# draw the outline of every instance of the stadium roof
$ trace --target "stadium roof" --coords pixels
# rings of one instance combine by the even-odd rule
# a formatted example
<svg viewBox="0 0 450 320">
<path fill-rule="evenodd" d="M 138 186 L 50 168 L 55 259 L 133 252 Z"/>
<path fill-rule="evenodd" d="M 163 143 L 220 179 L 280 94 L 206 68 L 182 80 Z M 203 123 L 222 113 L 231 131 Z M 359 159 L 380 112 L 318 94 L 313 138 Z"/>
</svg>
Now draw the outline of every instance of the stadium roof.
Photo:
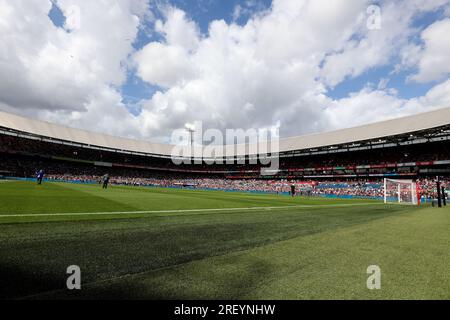
<svg viewBox="0 0 450 320">
<path fill-rule="evenodd" d="M 364 141 L 411 133 L 444 126 L 450 125 L 450 108 L 444 108 L 438 110 L 361 126 L 334 131 L 280 139 L 279 144 L 279 152 L 285 152 L 317 148 L 329 146 L 347 144 L 360 141 Z M 28 118 L 0 111 L 0 126 L 8 130 L 12 130 L 48 138 L 67 141 L 81 144 L 125 151 L 165 156 L 172 156 L 173 145 L 154 143 L 147 141 L 122 138 L 63 126 L 43 121 Z M 224 157 L 224 152 L 227 157 L 250 155 L 255 155 L 249 150 L 265 150 L 257 149 L 255 145 L 228 145 L 221 153 L 216 153 L 215 158 Z M 190 155 L 190 147 L 184 147 L 184 155 Z M 195 154 L 201 154 L 201 147 L 196 147 Z"/>
</svg>

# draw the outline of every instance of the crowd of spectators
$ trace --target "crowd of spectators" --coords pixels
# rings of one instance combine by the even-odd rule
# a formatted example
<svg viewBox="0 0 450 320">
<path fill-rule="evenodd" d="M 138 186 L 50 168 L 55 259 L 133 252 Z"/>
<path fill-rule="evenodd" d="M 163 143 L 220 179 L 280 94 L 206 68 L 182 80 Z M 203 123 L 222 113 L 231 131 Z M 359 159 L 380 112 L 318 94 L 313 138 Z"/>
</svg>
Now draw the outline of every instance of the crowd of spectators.
<svg viewBox="0 0 450 320">
<path fill-rule="evenodd" d="M 111 185 L 144 186 L 182 188 L 237 191 L 248 192 L 260 192 L 278 194 L 290 194 L 292 186 L 295 186 L 296 194 L 306 196 L 334 196 L 341 197 L 345 196 L 379 198 L 383 197 L 384 193 L 384 183 L 382 179 L 369 180 L 365 179 L 356 179 L 348 181 L 338 181 L 324 180 L 320 181 L 306 180 L 290 180 L 254 179 L 194 178 L 166 178 L 162 176 L 158 176 L 146 178 L 133 177 L 111 176 L 110 181 Z M 102 178 L 100 175 L 51 175 L 47 176 L 48 179 L 78 182 L 84 183 L 88 182 L 93 183 L 100 183 Z M 436 198 L 436 181 L 433 179 L 418 179 L 417 183 L 420 194 L 428 199 Z M 450 187 L 450 179 L 442 179 L 442 186 L 446 186 Z"/>
<path fill-rule="evenodd" d="M 195 166 L 177 166 L 184 173 L 166 170 L 175 166 L 170 159 L 165 159 L 78 147 L 10 136 L 0 135 L 0 175 L 33 178 L 37 170 L 44 170 L 47 179 L 95 183 L 101 181 L 101 177 L 108 173 L 111 177 L 110 182 L 114 185 L 175 187 L 187 187 L 191 188 L 279 193 L 289 193 L 294 185 L 298 194 L 317 196 L 325 195 L 379 197 L 383 196 L 382 178 L 373 178 L 344 179 L 340 181 L 335 179 L 320 178 L 313 180 L 299 175 L 291 174 L 284 179 L 282 175 L 268 179 L 261 179 L 257 169 L 254 174 L 243 173 L 244 170 L 255 170 L 253 165 L 216 165 L 211 168 L 205 165 Z M 280 158 L 280 167 L 286 169 L 297 168 L 316 168 L 334 166 L 349 166 L 379 163 L 444 160 L 450 160 L 450 148 L 443 147 L 442 143 L 428 143 L 428 144 L 364 151 L 347 152 L 331 155 L 319 155 L 288 158 Z M 421 194 L 428 198 L 435 197 L 436 185 L 434 179 L 421 178 L 418 183 Z M 350 173 L 369 176 L 374 173 L 385 174 L 394 169 L 372 169 L 366 171 L 339 169 L 343 172 L 332 172 L 337 175 Z M 201 172 L 202 167 L 211 170 L 238 170 L 236 174 Z M 398 167 L 397 172 L 419 174 L 415 165 L 402 169 Z M 157 170 L 133 167 L 133 165 L 161 168 Z M 94 165 L 93 161 L 109 163 L 109 166 L 101 165 Z M 316 172 L 317 175 L 331 173 L 330 172 Z M 190 169 L 200 170 L 200 172 L 189 172 Z M 447 178 L 443 184 L 450 186 Z M 60 159 L 62 156 L 73 160 Z"/>
<path fill-rule="evenodd" d="M 52 157 L 63 157 L 83 161 L 90 161 L 107 162 L 122 165 L 130 165 L 151 167 L 165 169 L 207 170 L 212 171 L 234 171 L 234 175 L 247 170 L 259 171 L 261 165 L 243 164 L 215 164 L 211 165 L 203 164 L 185 164 L 177 166 L 169 159 L 110 151 L 100 150 L 93 148 L 86 148 L 70 145 L 5 135 L 0 135 L 0 153 L 21 154 L 29 156 Z M 396 163 L 425 162 L 440 160 L 450 160 L 450 150 L 445 142 L 434 142 L 421 144 L 369 150 L 336 153 L 332 154 L 320 154 L 297 157 L 280 157 L 280 168 L 285 170 L 303 168 L 351 167 L 365 165 L 379 165 Z M 406 167 L 404 168 L 391 168 L 390 171 L 412 171 L 415 167 Z M 340 169 L 339 173 L 343 174 L 355 171 L 357 169 Z M 383 173 L 381 168 L 371 169 L 371 173 L 379 172 Z M 321 170 L 327 173 L 334 170 Z"/>
</svg>

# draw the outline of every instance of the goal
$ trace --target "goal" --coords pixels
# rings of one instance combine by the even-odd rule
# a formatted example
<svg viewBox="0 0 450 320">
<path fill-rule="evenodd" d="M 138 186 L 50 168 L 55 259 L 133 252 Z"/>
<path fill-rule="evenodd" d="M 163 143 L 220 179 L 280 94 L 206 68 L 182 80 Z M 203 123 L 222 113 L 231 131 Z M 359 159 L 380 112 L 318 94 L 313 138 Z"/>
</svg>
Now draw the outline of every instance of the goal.
<svg viewBox="0 0 450 320">
<path fill-rule="evenodd" d="M 392 203 L 409 204 L 418 205 L 419 203 L 418 189 L 416 183 L 412 180 L 406 180 L 392 179 L 384 178 L 384 203 Z"/>
</svg>

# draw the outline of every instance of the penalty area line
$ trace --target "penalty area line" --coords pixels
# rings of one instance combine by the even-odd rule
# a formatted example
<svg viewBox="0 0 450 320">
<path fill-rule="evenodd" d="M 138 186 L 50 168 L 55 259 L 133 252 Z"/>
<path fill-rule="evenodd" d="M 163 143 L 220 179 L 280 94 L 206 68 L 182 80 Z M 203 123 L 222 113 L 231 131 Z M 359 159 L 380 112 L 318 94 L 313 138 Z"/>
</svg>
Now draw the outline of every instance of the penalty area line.
<svg viewBox="0 0 450 320">
<path fill-rule="evenodd" d="M 261 207 L 250 207 L 232 208 L 190 209 L 168 210 L 134 211 L 103 212 L 91 212 L 69 213 L 47 213 L 25 214 L 0 214 L 0 218 L 17 217 L 39 217 L 62 216 L 85 216 L 108 215 L 124 215 L 168 213 L 182 213 L 205 212 L 216 212 L 239 211 L 264 210 L 294 209 L 297 208 L 309 208 L 332 207 L 348 207 L 357 206 L 378 205 L 382 205 L 382 203 L 358 203 L 356 204 L 339 204 L 317 205 L 295 205 L 283 206 Z"/>
</svg>

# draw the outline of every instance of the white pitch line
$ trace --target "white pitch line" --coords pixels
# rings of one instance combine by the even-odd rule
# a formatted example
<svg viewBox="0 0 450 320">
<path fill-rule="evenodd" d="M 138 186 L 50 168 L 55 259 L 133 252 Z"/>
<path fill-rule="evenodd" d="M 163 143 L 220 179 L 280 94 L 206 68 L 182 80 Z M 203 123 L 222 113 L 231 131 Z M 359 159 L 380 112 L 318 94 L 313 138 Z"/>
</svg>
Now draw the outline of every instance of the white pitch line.
<svg viewBox="0 0 450 320">
<path fill-rule="evenodd" d="M 143 211 L 131 211 L 109 212 L 94 212 L 88 213 L 84 212 L 80 213 L 55 213 L 33 214 L 0 214 L 0 218 L 17 217 L 37 217 L 60 216 L 67 216 L 108 215 L 125 215 L 142 214 L 165 213 L 178 213 L 201 212 L 235 211 L 256 210 L 274 210 L 278 209 L 299 208 L 331 207 L 344 207 L 357 206 L 376 205 L 380 205 L 383 203 L 360 203 L 356 204 L 340 204 L 318 205 L 295 205 L 285 206 L 263 207 L 254 207 L 232 208 L 198 209 L 165 210 Z"/>
</svg>

